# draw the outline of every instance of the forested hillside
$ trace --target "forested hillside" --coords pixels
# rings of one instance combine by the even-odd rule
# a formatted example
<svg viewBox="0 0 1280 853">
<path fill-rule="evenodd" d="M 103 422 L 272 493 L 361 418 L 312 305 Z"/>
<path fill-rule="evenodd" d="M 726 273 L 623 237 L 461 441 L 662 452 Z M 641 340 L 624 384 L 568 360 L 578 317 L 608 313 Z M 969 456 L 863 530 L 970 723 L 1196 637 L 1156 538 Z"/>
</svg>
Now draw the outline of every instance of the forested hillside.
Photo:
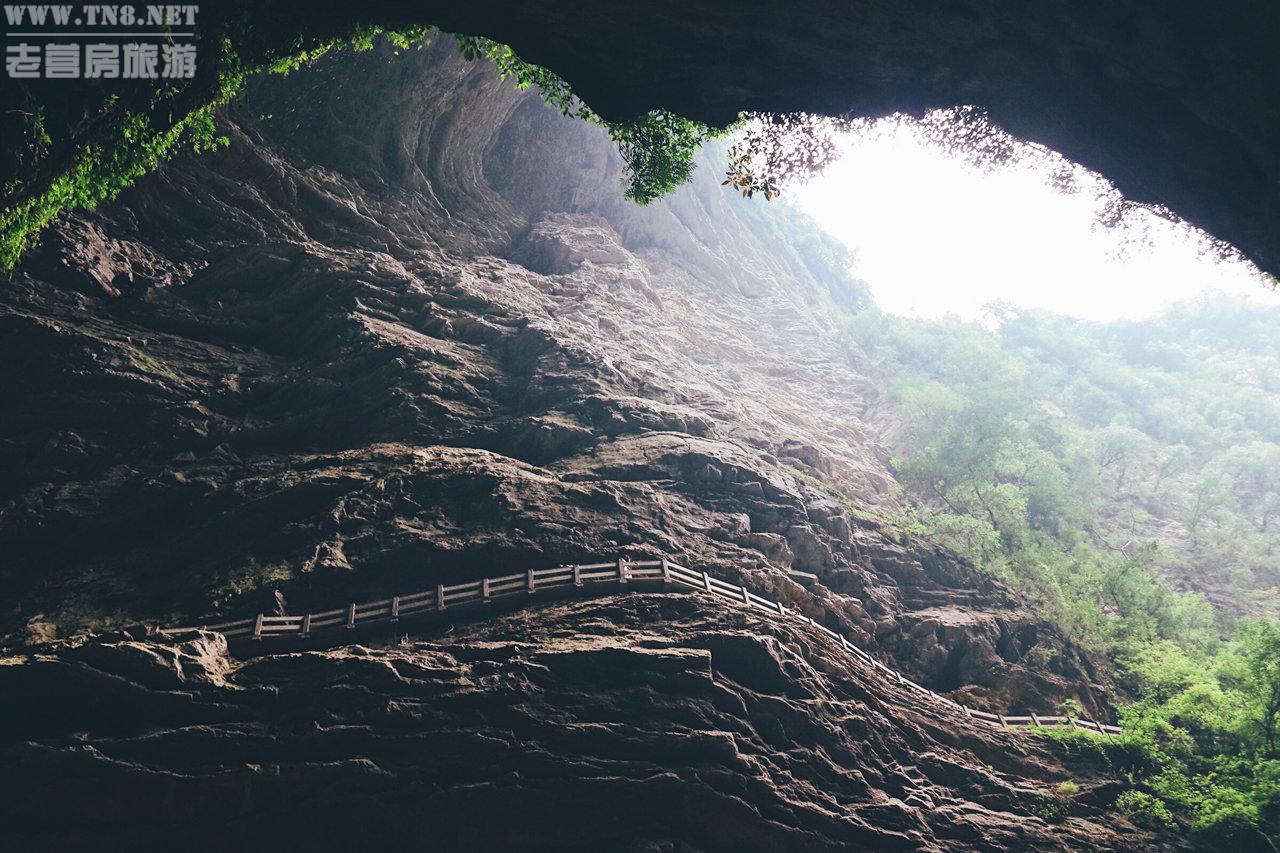
<svg viewBox="0 0 1280 853">
<path fill-rule="evenodd" d="M 1276 625 L 1280 514 L 1280 309 L 1221 295 L 1177 306 L 1148 321 L 1101 324 L 993 305 L 984 323 L 910 320 L 867 309 L 845 329 L 852 359 L 870 362 L 884 385 L 892 425 L 885 434 L 903 488 L 904 525 L 955 549 L 1025 593 L 1076 640 L 1111 656 L 1122 692 L 1134 701 L 1124 713 L 1132 734 L 1118 758 L 1140 783 L 1121 805 L 1147 821 L 1164 822 L 1183 811 L 1199 832 L 1274 836 L 1280 811 L 1276 749 L 1280 688 L 1280 637 Z"/>
</svg>

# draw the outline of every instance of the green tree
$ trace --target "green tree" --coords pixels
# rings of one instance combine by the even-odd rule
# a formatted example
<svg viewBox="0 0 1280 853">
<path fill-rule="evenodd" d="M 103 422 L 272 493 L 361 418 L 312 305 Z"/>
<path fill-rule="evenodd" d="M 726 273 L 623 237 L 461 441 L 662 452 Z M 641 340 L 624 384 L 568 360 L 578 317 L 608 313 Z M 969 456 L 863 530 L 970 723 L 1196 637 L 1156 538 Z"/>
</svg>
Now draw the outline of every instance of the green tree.
<svg viewBox="0 0 1280 853">
<path fill-rule="evenodd" d="M 1250 722 L 1258 729 L 1268 757 L 1276 758 L 1277 746 L 1277 723 L 1280 716 L 1280 624 L 1262 620 L 1247 622 L 1241 629 L 1241 648 L 1245 663 L 1245 678 L 1242 690 L 1251 702 L 1249 710 Z"/>
</svg>

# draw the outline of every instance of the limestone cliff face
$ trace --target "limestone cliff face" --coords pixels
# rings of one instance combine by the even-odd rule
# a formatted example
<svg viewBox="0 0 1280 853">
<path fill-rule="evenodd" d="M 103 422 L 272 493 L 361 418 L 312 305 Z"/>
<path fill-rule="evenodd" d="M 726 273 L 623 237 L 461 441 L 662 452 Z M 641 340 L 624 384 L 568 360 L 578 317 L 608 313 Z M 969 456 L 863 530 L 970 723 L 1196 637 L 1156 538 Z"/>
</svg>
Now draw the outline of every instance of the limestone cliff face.
<svg viewBox="0 0 1280 853">
<path fill-rule="evenodd" d="M 902 536 L 879 518 L 893 510 L 892 473 L 863 416 L 877 394 L 837 342 L 836 327 L 862 291 L 779 210 L 722 192 L 712 168 L 671 199 L 642 209 L 622 200 L 617 157 L 599 130 L 561 117 L 442 44 L 394 57 L 384 50 L 326 61 L 313 71 L 260 83 L 229 118 L 230 149 L 171 165 L 101 211 L 64 222 L 19 283 L 0 294 L 0 465 L 0 573 L 11 645 L 140 621 L 167 623 L 267 609 L 277 587 L 295 611 L 602 554 L 670 555 L 803 605 L 930 687 L 1003 710 L 1044 709 L 1071 695 L 1105 714 L 1094 666 L 998 585 L 947 553 Z M 395 807 L 429 818 L 453 849 L 1019 849 L 1104 848 L 1113 836 L 1085 818 L 1107 798 L 1105 781 L 1061 839 L 1034 815 L 1049 782 L 1094 771 L 1063 768 L 1024 740 L 925 720 L 907 699 L 870 696 L 861 673 L 784 629 L 656 596 L 551 608 L 419 642 L 232 663 L 212 640 L 177 651 L 148 643 L 98 641 L 13 657 L 0 670 L 9 697 L 7 783 L 36 779 L 21 806 L 33 821 L 46 797 L 74 803 L 105 784 L 117 792 L 67 833 L 77 844 L 149 794 L 192 805 L 193 826 L 221 825 L 202 798 L 233 796 L 238 837 L 299 831 L 323 838 L 345 808 L 347 834 L 372 819 L 385 841 L 416 837 L 391 825 Z M 448 823 L 456 807 L 480 816 L 487 801 L 515 811 L 520 843 L 490 822 Z M 565 829 L 548 804 L 579 796 L 590 802 L 588 817 Z M 787 577 L 788 568 L 819 576 L 807 592 Z"/>
</svg>

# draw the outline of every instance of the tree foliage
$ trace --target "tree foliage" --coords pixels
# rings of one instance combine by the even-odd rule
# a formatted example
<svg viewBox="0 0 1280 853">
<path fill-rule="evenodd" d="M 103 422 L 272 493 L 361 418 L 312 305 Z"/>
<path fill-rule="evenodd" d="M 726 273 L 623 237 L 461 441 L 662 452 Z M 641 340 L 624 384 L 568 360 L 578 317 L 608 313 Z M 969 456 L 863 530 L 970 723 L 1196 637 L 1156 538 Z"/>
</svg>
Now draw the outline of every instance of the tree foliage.
<svg viewBox="0 0 1280 853">
<path fill-rule="evenodd" d="M 1280 311 L 1221 296 L 1183 305 L 1143 323 L 1092 324 L 1040 313 L 1001 309 L 995 329 L 951 319 L 927 323 L 863 311 L 847 327 L 851 355 L 882 375 L 904 427 L 895 437 L 895 467 L 906 490 L 907 524 L 957 550 L 1018 589 L 1075 640 L 1112 657 L 1121 687 L 1134 699 L 1123 711 L 1126 734 L 1099 747 L 1134 785 L 1117 800 L 1116 809 L 1151 827 L 1181 822 L 1199 839 L 1262 849 L 1280 832 L 1280 638 L 1274 599 L 1280 543 L 1280 347 L 1274 334 Z M 1233 607 L 1215 612 L 1200 589 Z M 1067 746 L 1088 736 L 1056 735 Z M 1264 618 L 1239 620 L 1242 610 Z"/>
<path fill-rule="evenodd" d="M 348 47 L 358 50 L 370 49 L 376 36 L 383 36 L 399 49 L 426 40 L 431 28 L 416 25 L 397 32 L 377 27 L 360 27 L 344 38 L 335 38 L 306 49 L 300 49 L 251 68 L 240 58 L 231 39 L 225 37 L 219 47 L 217 81 L 208 96 L 193 106 L 177 107 L 181 89 L 169 86 L 154 91 L 144 109 L 126 109 L 116 95 L 109 96 L 94 121 L 104 129 L 100 137 L 111 141 L 106 144 L 81 145 L 66 168 L 53 175 L 43 190 L 26 195 L 0 212 L 0 271 L 11 271 L 36 240 L 40 232 L 65 211 L 81 208 L 91 209 L 100 202 L 109 201 L 168 158 L 185 149 L 198 153 L 217 149 L 230 143 L 217 129 L 215 119 L 217 109 L 239 95 L 248 76 L 260 72 L 286 74 L 336 49 Z M 22 170 L 33 175 L 43 167 L 42 158 L 50 139 L 43 123 L 43 110 L 35 109 L 27 116 L 26 143 L 20 146 Z M 23 188 L 13 185 L 3 188 L 6 194 Z"/>
<path fill-rule="evenodd" d="M 769 200 L 781 193 L 784 187 L 803 182 L 820 173 L 838 157 L 837 133 L 851 129 L 854 123 L 846 119 L 832 118 L 805 113 L 753 113 L 743 121 L 730 149 L 724 184 L 732 187 L 748 198 L 759 192 Z"/>
</svg>

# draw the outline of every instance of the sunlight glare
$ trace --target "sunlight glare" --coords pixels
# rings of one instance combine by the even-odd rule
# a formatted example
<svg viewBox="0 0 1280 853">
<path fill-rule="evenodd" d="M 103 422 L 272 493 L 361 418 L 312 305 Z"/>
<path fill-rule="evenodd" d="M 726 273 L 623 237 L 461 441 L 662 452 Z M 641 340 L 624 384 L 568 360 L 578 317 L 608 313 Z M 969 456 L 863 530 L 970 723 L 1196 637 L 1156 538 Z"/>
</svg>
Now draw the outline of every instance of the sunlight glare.
<svg viewBox="0 0 1280 853">
<path fill-rule="evenodd" d="M 1084 172 L 1076 192 L 1067 193 L 1049 185 L 1047 167 L 1022 163 L 983 169 L 945 151 L 906 121 L 874 123 L 840 138 L 841 157 L 812 181 L 788 189 L 786 196 L 858 255 L 855 273 L 869 283 L 879 306 L 889 312 L 932 318 L 950 313 L 977 320 L 983 306 L 996 300 L 1096 320 L 1147 317 L 1163 306 L 1211 290 L 1245 294 L 1260 301 L 1280 302 L 1254 266 L 1239 260 L 1220 260 L 1202 233 L 1143 209 L 1129 215 L 1121 226 L 1107 228 L 1099 223 L 1106 183 Z"/>
</svg>

